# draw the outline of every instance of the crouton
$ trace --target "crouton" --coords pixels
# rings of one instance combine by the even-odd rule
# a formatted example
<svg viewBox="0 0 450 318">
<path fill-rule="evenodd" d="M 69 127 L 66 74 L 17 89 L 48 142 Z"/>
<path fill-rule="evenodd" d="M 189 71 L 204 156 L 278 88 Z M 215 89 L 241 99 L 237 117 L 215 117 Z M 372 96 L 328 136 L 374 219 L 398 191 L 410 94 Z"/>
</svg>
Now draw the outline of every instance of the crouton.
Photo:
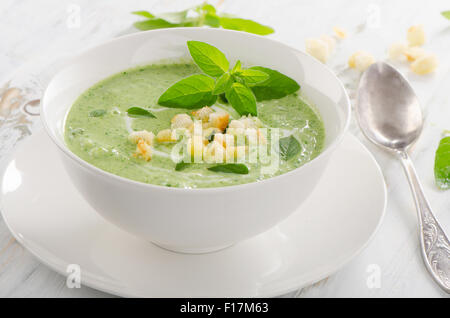
<svg viewBox="0 0 450 318">
<path fill-rule="evenodd" d="M 347 33 L 342 29 L 336 26 L 332 28 L 334 29 L 333 30 L 335 34 L 338 38 L 343 39 L 347 37 Z"/>
<path fill-rule="evenodd" d="M 204 145 L 202 136 L 200 136 L 194 135 L 193 137 L 188 139 L 186 145 L 187 149 L 187 153 L 194 159 L 194 162 L 201 162 L 202 158 Z"/>
<path fill-rule="evenodd" d="M 147 161 L 151 160 L 152 150 L 151 146 L 148 144 L 142 139 L 140 139 L 137 144 L 136 151 L 134 154 L 135 157 L 140 157 Z"/>
<path fill-rule="evenodd" d="M 229 114 L 225 112 L 216 112 L 209 115 L 209 119 L 210 127 L 214 127 L 219 129 L 223 132 L 228 125 L 229 121 Z"/>
<path fill-rule="evenodd" d="M 218 142 L 219 143 L 224 147 L 234 146 L 234 136 L 230 134 L 226 134 L 218 133 L 214 135 L 214 141 Z"/>
<path fill-rule="evenodd" d="M 157 142 L 162 143 L 176 142 L 176 139 L 171 129 L 166 129 L 159 131 L 156 137 Z"/>
<path fill-rule="evenodd" d="M 348 65 L 352 68 L 356 69 L 361 72 L 365 71 L 368 67 L 374 63 L 375 61 L 374 57 L 370 54 L 364 51 L 357 51 L 350 57 L 348 61 Z"/>
<path fill-rule="evenodd" d="M 329 58 L 330 54 L 330 49 L 329 51 L 328 43 L 320 39 L 317 39 L 314 38 L 310 39 L 306 39 L 305 44 L 305 46 L 306 52 L 323 63 L 326 63 Z"/>
<path fill-rule="evenodd" d="M 178 114 L 174 116 L 171 121 L 171 127 L 172 129 L 181 128 L 185 128 L 189 129 L 190 127 L 193 123 L 193 121 L 189 115 L 185 114 Z"/>
<path fill-rule="evenodd" d="M 424 44 L 425 42 L 425 33 L 422 25 L 415 25 L 417 26 L 412 26 L 408 29 L 407 34 L 407 39 L 410 47 L 411 46 L 420 46 Z"/>
<path fill-rule="evenodd" d="M 412 62 L 426 55 L 427 53 L 425 50 L 419 47 L 407 47 L 409 48 L 405 49 L 404 54 L 406 57 L 408 61 Z"/>
<path fill-rule="evenodd" d="M 128 140 L 133 143 L 137 144 L 141 139 L 149 145 L 152 145 L 154 137 L 154 134 L 145 130 L 140 130 L 142 131 L 135 131 L 130 133 L 128 137 Z"/>
<path fill-rule="evenodd" d="M 239 120 L 231 120 L 231 122 L 229 124 L 228 128 L 245 128 L 245 126 L 243 122 Z"/>
<path fill-rule="evenodd" d="M 401 61 L 405 59 L 405 52 L 406 52 L 408 48 L 406 44 L 402 43 L 393 43 L 389 48 L 388 52 L 389 58 L 393 60 L 397 60 Z"/>
<path fill-rule="evenodd" d="M 434 55 L 428 54 L 426 55 L 421 57 L 414 61 L 411 65 L 411 71 L 415 73 L 420 75 L 424 75 L 432 72 L 436 69 L 438 64 L 437 59 Z"/>
<path fill-rule="evenodd" d="M 225 153 L 225 149 L 222 144 L 217 141 L 214 140 L 214 141 L 210 143 L 205 147 L 204 146 L 203 154 L 203 158 L 205 162 L 210 163 L 222 163 L 224 160 Z"/>
<path fill-rule="evenodd" d="M 198 110 L 192 112 L 192 116 L 193 115 L 195 119 L 201 120 L 203 122 L 208 122 L 209 120 L 209 116 L 214 112 L 213 109 L 207 106 L 204 107 Z"/>
</svg>

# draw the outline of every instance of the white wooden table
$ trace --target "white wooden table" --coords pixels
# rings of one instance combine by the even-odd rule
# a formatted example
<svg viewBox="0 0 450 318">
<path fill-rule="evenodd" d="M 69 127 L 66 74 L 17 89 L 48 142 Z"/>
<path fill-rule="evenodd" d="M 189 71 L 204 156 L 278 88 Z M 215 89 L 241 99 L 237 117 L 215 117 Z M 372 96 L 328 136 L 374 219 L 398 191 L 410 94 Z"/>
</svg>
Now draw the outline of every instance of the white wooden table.
<svg viewBox="0 0 450 318">
<path fill-rule="evenodd" d="M 328 62 L 345 84 L 352 98 L 360 75 L 346 68 L 347 57 L 356 50 L 363 49 L 373 53 L 377 59 L 385 59 L 388 44 L 405 38 L 406 29 L 412 24 L 424 24 L 428 38 L 425 48 L 435 53 L 441 62 L 436 74 L 421 77 L 413 75 L 405 65 L 399 67 L 411 82 L 422 103 L 426 118 L 425 130 L 412 155 L 426 192 L 436 214 L 445 229 L 450 233 L 450 192 L 439 191 L 434 184 L 433 170 L 434 154 L 443 130 L 450 129 L 450 22 L 440 16 L 440 11 L 450 10 L 450 2 L 446 0 L 421 1 L 415 0 L 378 1 L 344 0 L 339 1 L 257 0 L 226 0 L 220 5 L 220 10 L 257 20 L 275 28 L 277 33 L 269 36 L 300 49 L 304 49 L 304 39 L 330 33 L 333 26 L 340 26 L 349 32 L 349 37 L 338 45 L 336 55 Z M 84 0 L 1 0 L 0 5 L 0 133 L 0 157 L 10 153 L 16 143 L 40 126 L 37 116 L 25 115 L 22 109 L 24 103 L 39 98 L 48 76 L 48 69 L 54 66 L 63 57 L 100 42 L 126 33 L 135 32 L 130 26 L 137 18 L 128 12 L 140 9 L 161 12 L 184 8 L 202 1 L 160 0 L 100 0 L 96 1 Z M 365 141 L 354 122 L 350 130 L 371 149 L 383 169 L 388 189 L 388 203 L 386 217 L 376 237 L 361 254 L 341 270 L 324 281 L 285 296 L 308 297 L 449 297 L 434 284 L 424 268 L 420 254 L 415 209 L 405 178 L 397 161 Z M 0 218 L 0 297 L 106 297 L 111 296 L 86 287 L 79 289 L 67 289 L 64 278 L 41 264 L 14 240 Z M 37 109 L 32 102 L 27 108 L 31 113 Z"/>
</svg>

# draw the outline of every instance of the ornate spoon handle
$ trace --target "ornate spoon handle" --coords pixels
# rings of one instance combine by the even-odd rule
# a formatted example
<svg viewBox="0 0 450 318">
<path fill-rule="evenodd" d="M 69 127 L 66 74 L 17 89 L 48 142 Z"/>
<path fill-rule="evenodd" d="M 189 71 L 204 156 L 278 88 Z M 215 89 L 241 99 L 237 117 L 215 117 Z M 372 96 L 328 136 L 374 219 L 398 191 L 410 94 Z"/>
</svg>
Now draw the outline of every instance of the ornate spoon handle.
<svg viewBox="0 0 450 318">
<path fill-rule="evenodd" d="M 445 233 L 434 216 L 424 193 L 411 160 L 406 152 L 400 152 L 399 155 L 409 182 L 413 195 L 418 214 L 421 245 L 422 254 L 427 268 L 430 273 L 441 288 L 448 293 L 450 293 L 450 245 L 449 240 Z"/>
</svg>

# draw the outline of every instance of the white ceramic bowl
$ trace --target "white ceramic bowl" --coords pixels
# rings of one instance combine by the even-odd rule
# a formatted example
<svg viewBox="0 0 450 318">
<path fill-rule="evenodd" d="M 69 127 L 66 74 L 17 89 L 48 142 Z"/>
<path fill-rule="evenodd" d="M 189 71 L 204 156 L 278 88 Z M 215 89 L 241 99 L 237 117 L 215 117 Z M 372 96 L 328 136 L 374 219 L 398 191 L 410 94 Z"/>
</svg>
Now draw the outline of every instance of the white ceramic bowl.
<svg viewBox="0 0 450 318">
<path fill-rule="evenodd" d="M 119 38 L 92 48 L 77 56 L 58 72 L 50 82 L 42 99 L 41 116 L 48 134 L 60 150 L 65 167 L 74 184 L 90 205 L 107 220 L 128 232 L 171 250 L 194 253 L 208 252 L 222 248 L 268 230 L 287 217 L 302 204 L 317 184 L 326 166 L 331 154 L 340 142 L 348 126 L 350 115 L 350 102 L 342 84 L 326 66 L 304 53 L 271 39 L 240 32 L 217 29 L 195 28 L 178 28 L 142 32 Z M 84 91 L 100 80 L 119 71 L 164 59 L 190 56 L 185 42 L 189 40 L 205 41 L 221 49 L 233 63 L 237 58 L 249 65 L 259 65 L 273 68 L 295 79 L 301 86 L 302 93 L 315 104 L 323 119 L 326 131 L 325 148 L 319 156 L 301 167 L 280 176 L 253 183 L 219 188 L 197 189 L 179 189 L 141 183 L 120 177 L 101 170 L 80 159 L 67 148 L 63 137 L 65 117 L 74 100 Z"/>
</svg>

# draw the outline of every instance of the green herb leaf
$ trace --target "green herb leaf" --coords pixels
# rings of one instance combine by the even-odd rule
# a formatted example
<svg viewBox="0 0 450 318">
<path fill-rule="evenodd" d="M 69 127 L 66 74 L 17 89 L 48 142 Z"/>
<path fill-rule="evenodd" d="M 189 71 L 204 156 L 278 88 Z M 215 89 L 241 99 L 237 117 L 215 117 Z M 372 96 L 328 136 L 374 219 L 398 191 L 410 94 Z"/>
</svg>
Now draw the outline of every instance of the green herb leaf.
<svg viewBox="0 0 450 318">
<path fill-rule="evenodd" d="M 138 118 L 155 118 L 157 117 L 147 110 L 139 107 L 132 107 L 127 110 L 127 112 L 129 117 Z"/>
<path fill-rule="evenodd" d="M 441 12 L 442 16 L 443 16 L 448 19 L 450 20 L 450 10 L 446 11 Z"/>
<path fill-rule="evenodd" d="M 206 3 L 203 4 L 198 7 L 205 12 L 208 13 L 214 14 L 216 13 L 216 9 L 213 5 Z"/>
<path fill-rule="evenodd" d="M 248 174 L 249 172 L 248 168 L 246 165 L 242 164 L 221 164 L 223 165 L 219 165 L 213 166 L 208 168 L 208 170 L 216 172 L 232 173 L 239 174 Z"/>
<path fill-rule="evenodd" d="M 436 183 L 440 189 L 450 189 L 450 136 L 443 138 L 440 142 L 439 146 L 436 152 L 434 170 L 435 177 Z"/>
<path fill-rule="evenodd" d="M 151 18 L 155 18 L 155 16 L 149 12 L 147 11 L 135 11 L 131 13 L 133 14 L 145 17 L 151 19 Z"/>
<path fill-rule="evenodd" d="M 261 35 L 265 35 L 273 33 L 275 31 L 271 27 L 260 24 L 254 21 L 240 18 L 235 18 L 220 16 L 220 23 L 223 28 L 228 29 L 247 32 L 256 34 Z"/>
<path fill-rule="evenodd" d="M 106 110 L 102 109 L 96 109 L 98 110 L 94 110 L 89 113 L 89 117 L 100 117 L 106 114 Z"/>
<path fill-rule="evenodd" d="M 163 19 L 173 24 L 181 24 L 187 21 L 187 16 L 189 9 L 187 10 L 180 11 L 174 12 L 170 12 L 159 14 L 158 17 L 159 18 Z"/>
<path fill-rule="evenodd" d="M 181 162 L 177 163 L 175 167 L 175 171 L 181 171 L 185 169 L 191 165 L 191 163 L 190 163 Z"/>
<path fill-rule="evenodd" d="M 215 28 L 221 27 L 220 26 L 220 19 L 216 14 L 208 13 L 206 15 L 205 13 L 204 24 Z"/>
<path fill-rule="evenodd" d="M 215 77 L 221 76 L 224 72 L 228 71 L 229 63 L 224 54 L 220 50 L 213 46 L 203 42 L 197 41 L 188 41 L 187 43 L 190 53 L 192 57 L 196 63 L 200 68 L 204 72 L 208 75 Z"/>
<path fill-rule="evenodd" d="M 287 161 L 298 154 L 300 152 L 301 148 L 300 144 L 297 139 L 293 136 L 291 135 L 292 136 L 281 138 L 280 137 L 279 144 L 279 151 L 280 155 L 283 160 Z"/>
<path fill-rule="evenodd" d="M 183 79 L 177 82 L 170 87 L 159 97 L 158 104 L 168 107 L 177 108 L 184 108 L 193 109 L 202 107 L 206 105 L 210 106 L 217 100 L 217 96 L 211 95 L 215 85 L 214 79 L 208 76 L 201 74 L 196 74 Z"/>
<path fill-rule="evenodd" d="M 250 86 L 256 84 L 261 83 L 269 79 L 269 75 L 267 73 L 254 69 L 246 69 L 237 73 L 237 77 L 238 76 L 243 79 L 246 84 Z"/>
<path fill-rule="evenodd" d="M 250 114 L 254 116 L 257 116 L 256 100 L 255 97 L 250 89 L 244 85 L 240 83 L 233 83 L 230 89 L 226 93 L 226 99 L 230 102 L 232 106 L 241 116 Z"/>
<path fill-rule="evenodd" d="M 229 90 L 233 82 L 232 75 L 231 77 L 230 73 L 226 72 L 227 73 L 222 74 L 216 81 L 214 89 L 212 93 L 212 94 L 217 95 L 224 93 L 228 90 Z"/>
<path fill-rule="evenodd" d="M 257 84 L 251 88 L 257 100 L 259 101 L 263 100 L 278 99 L 293 93 L 300 89 L 300 85 L 296 81 L 289 77 L 277 71 L 272 69 L 259 66 L 249 68 L 251 69 L 261 71 L 269 75 L 269 78 L 263 82 Z"/>
<path fill-rule="evenodd" d="M 241 65 L 241 64 L 240 60 L 237 60 L 233 68 L 232 69 L 231 73 L 234 74 L 235 74 L 241 71 L 242 70 Z"/>
<path fill-rule="evenodd" d="M 184 25 L 171 23 L 163 19 L 159 18 L 155 19 L 151 19 L 142 21 L 135 22 L 134 25 L 137 29 L 145 31 L 145 30 L 149 30 L 165 28 L 169 28 L 182 26 Z"/>
</svg>

